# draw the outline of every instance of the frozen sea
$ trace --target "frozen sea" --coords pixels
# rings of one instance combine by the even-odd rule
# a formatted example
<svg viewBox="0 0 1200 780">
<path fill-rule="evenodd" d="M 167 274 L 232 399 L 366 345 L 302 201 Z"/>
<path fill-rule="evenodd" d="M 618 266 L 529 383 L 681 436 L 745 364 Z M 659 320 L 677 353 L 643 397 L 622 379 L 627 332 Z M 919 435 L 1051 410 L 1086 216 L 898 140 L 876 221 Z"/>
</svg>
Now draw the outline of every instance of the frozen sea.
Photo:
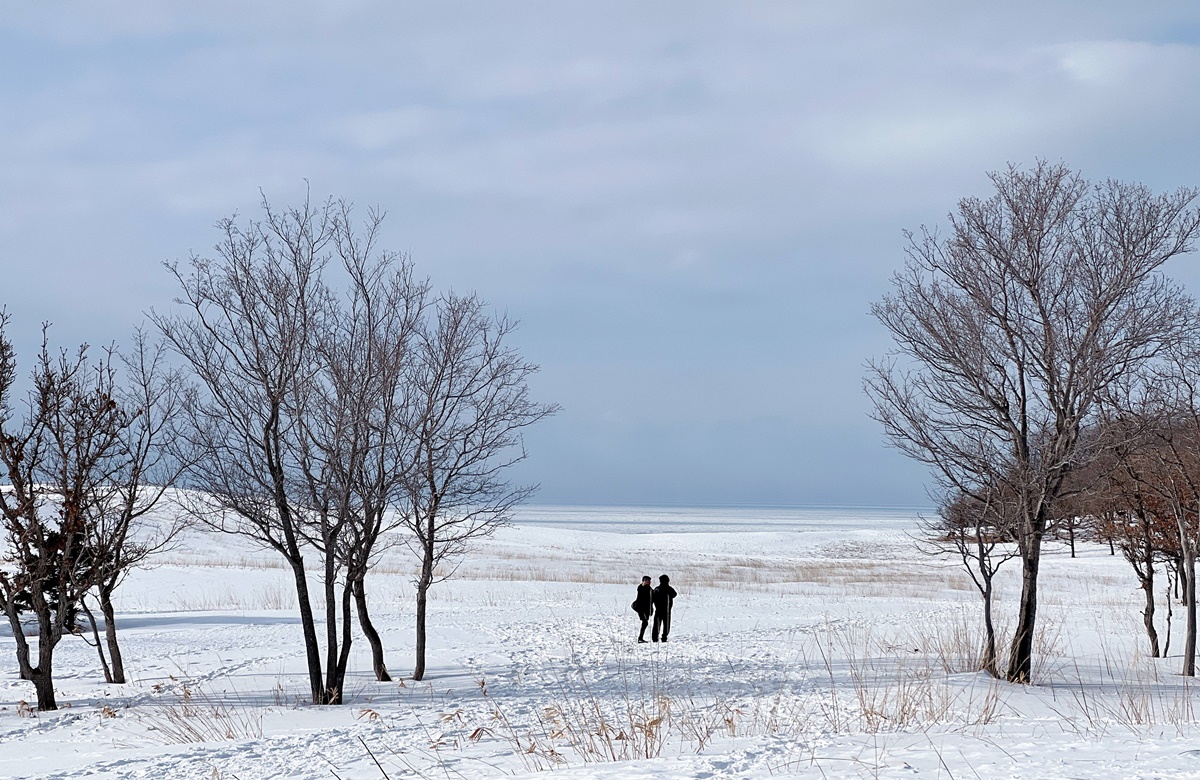
<svg viewBox="0 0 1200 780">
<path fill-rule="evenodd" d="M 820 507 L 772 507 L 706 506 L 702 507 L 564 505 L 527 505 L 517 509 L 514 525 L 637 534 L 716 532 L 785 532 L 800 533 L 874 530 L 900 531 L 914 528 L 917 515 L 933 512 L 930 508 L 865 507 L 838 506 Z"/>
</svg>

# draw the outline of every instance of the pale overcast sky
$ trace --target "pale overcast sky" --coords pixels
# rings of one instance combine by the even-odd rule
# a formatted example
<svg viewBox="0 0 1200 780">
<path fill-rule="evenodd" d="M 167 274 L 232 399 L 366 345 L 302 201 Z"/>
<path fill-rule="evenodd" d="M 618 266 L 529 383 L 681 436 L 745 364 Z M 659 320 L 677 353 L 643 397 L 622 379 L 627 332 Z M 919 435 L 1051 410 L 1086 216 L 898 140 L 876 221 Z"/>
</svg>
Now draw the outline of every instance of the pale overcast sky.
<svg viewBox="0 0 1200 780">
<path fill-rule="evenodd" d="M 523 322 L 516 341 L 542 369 L 534 384 L 538 398 L 563 404 L 563 412 L 530 433 L 521 478 L 542 483 L 541 501 L 605 503 L 925 505 L 924 473 L 885 446 L 860 388 L 864 361 L 890 345 L 867 311 L 902 262 L 902 229 L 940 223 L 959 197 L 987 193 L 986 171 L 1042 157 L 1069 162 L 1090 177 L 1138 179 L 1158 189 L 1200 184 L 1200 8 L 1193 2 L 962 3 L 461 2 L 16 2 L 0 0 L 0 302 L 9 306 L 25 367 L 44 319 L 60 343 L 122 341 L 148 308 L 167 309 L 175 292 L 161 262 L 207 251 L 217 238 L 212 223 L 231 212 L 255 213 L 260 187 L 276 204 L 296 201 L 305 189 L 388 209 L 387 245 L 408 252 L 437 286 L 472 289 Z M 1172 267 L 1194 289 L 1200 287 L 1197 256 Z"/>
</svg>

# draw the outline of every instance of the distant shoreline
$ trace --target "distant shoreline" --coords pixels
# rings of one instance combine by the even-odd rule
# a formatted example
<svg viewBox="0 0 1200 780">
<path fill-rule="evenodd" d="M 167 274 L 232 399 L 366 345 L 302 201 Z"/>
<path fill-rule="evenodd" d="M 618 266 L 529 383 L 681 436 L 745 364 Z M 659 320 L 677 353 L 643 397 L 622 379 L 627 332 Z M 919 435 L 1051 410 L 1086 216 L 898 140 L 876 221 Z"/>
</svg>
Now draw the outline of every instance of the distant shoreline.
<svg viewBox="0 0 1200 780">
<path fill-rule="evenodd" d="M 863 504 L 788 504 L 766 503 L 757 504 L 743 503 L 665 503 L 643 502 L 633 503 L 611 502 L 568 502 L 531 500 L 521 505 L 517 511 L 527 508 L 546 509 L 550 508 L 579 509 L 599 509 L 608 508 L 626 510 L 689 510 L 806 511 L 885 511 L 933 513 L 937 511 L 936 507 L 931 505 L 885 505 Z"/>
<path fill-rule="evenodd" d="M 924 510 L 912 508 L 856 507 L 777 507 L 572 505 L 530 504 L 516 509 L 511 520 L 514 526 L 534 526 L 593 531 L 618 531 L 623 533 L 772 532 L 856 531 L 909 528 Z"/>
</svg>

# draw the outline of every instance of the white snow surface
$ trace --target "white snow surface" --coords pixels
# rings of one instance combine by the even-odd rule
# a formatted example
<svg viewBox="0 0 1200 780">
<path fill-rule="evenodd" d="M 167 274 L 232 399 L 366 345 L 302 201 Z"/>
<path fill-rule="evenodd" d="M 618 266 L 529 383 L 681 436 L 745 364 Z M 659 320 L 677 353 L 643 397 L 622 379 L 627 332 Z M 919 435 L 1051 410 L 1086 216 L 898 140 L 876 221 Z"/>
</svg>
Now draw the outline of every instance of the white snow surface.
<svg viewBox="0 0 1200 780">
<path fill-rule="evenodd" d="M 1074 559 L 1063 542 L 1049 542 L 1043 564 L 1034 685 L 1008 685 L 976 671 L 981 617 L 978 594 L 954 562 L 918 553 L 914 511 L 529 507 L 509 526 L 473 547 L 454 575 L 431 591 L 429 671 L 423 683 L 411 681 L 414 615 L 411 557 L 402 547 L 386 555 L 367 583 L 395 682 L 375 682 L 365 641 L 355 638 L 344 706 L 320 708 L 306 703 L 307 680 L 291 578 L 276 556 L 234 537 L 194 530 L 154 568 L 133 574 L 119 594 L 119 627 L 131 683 L 104 685 L 94 650 L 80 637 L 67 637 L 56 654 L 59 711 L 31 714 L 32 686 L 18 679 L 11 634 L 0 628 L 0 777 L 15 778 L 561 778 L 607 780 L 619 778 L 1200 778 L 1200 714 L 1195 687 L 1179 675 L 1184 611 L 1176 605 L 1169 658 L 1148 658 L 1142 620 L 1143 597 L 1127 564 L 1102 544 L 1082 543 Z M 637 620 L 630 606 L 639 576 L 667 573 L 678 593 L 669 643 L 636 644 Z M 1002 629 L 1013 621 L 1018 591 L 1016 562 L 1003 571 L 997 614 Z"/>
</svg>

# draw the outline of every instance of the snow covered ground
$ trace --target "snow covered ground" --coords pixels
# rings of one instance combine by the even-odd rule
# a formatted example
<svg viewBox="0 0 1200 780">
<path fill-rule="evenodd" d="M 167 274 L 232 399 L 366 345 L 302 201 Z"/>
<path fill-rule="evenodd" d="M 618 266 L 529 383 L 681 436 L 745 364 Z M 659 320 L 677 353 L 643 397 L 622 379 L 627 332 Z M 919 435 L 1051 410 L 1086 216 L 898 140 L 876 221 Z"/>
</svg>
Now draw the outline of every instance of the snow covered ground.
<svg viewBox="0 0 1200 780">
<path fill-rule="evenodd" d="M 60 712 L 32 714 L 19 702 L 33 699 L 31 686 L 17 679 L 10 635 L 0 632 L 0 777 L 55 778 L 538 778 L 1177 778 L 1200 777 L 1200 708 L 1196 690 L 1178 675 L 1182 624 L 1178 608 L 1170 659 L 1145 658 L 1137 584 L 1124 561 L 1099 545 L 1082 545 L 1078 559 L 1052 543 L 1043 564 L 1036 685 L 1010 687 L 971 670 L 978 618 L 977 595 L 952 562 L 920 556 L 913 546 L 914 513 L 873 510 L 730 510 L 530 507 L 516 524 L 479 545 L 450 582 L 435 586 L 431 599 L 430 671 L 424 682 L 375 683 L 365 642 L 356 643 L 346 706 L 321 708 L 303 704 L 307 685 L 288 572 L 271 556 L 231 538 L 194 532 L 155 569 L 134 574 L 120 597 L 122 635 L 131 684 L 103 685 L 93 650 L 77 637 L 64 640 L 57 661 Z M 411 670 L 413 595 L 405 553 L 397 552 L 374 576 L 372 604 L 397 678 Z M 631 603 L 639 576 L 667 573 L 679 592 L 670 643 L 638 645 Z M 1001 584 L 1000 623 L 1011 620 L 1018 588 L 1012 563 Z"/>
</svg>

